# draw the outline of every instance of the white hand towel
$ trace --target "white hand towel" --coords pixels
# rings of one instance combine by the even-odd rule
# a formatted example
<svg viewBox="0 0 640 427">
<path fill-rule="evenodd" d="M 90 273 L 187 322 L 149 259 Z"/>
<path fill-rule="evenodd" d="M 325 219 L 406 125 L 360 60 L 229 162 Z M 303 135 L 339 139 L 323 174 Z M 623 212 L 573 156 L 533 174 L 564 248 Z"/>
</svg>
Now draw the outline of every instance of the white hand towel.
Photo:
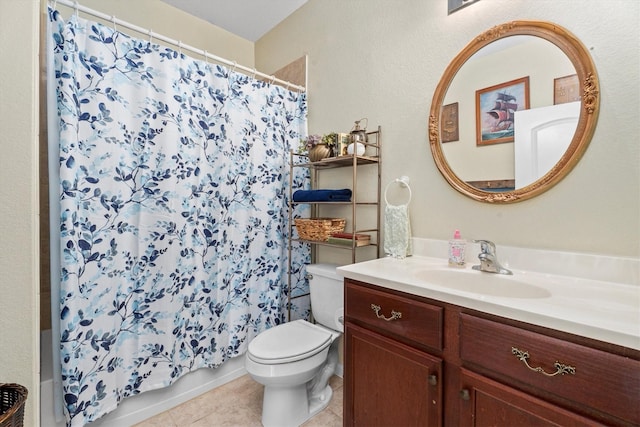
<svg viewBox="0 0 640 427">
<path fill-rule="evenodd" d="M 384 251 L 386 255 L 397 258 L 404 258 L 412 254 L 411 233 L 409 215 L 408 204 L 395 206 L 386 204 L 384 223 L 385 228 Z"/>
</svg>

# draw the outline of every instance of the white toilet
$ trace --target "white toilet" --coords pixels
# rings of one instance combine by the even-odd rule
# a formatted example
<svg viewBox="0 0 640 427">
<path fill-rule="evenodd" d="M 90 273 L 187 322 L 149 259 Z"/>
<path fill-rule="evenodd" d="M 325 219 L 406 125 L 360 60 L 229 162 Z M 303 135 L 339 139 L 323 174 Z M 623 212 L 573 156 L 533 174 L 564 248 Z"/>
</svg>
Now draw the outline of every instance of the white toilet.
<svg viewBox="0 0 640 427">
<path fill-rule="evenodd" d="M 246 369 L 253 379 L 265 386 L 263 399 L 262 424 L 266 427 L 277 427 L 298 426 L 326 407 L 332 396 L 332 390 L 328 384 L 329 378 L 334 374 L 338 361 L 338 339 L 343 331 L 343 280 L 335 273 L 336 265 L 324 264 L 307 265 L 307 272 L 310 276 L 310 294 L 312 313 L 317 325 L 303 320 L 298 320 L 279 325 L 261 333 L 250 342 L 245 360 Z"/>
</svg>

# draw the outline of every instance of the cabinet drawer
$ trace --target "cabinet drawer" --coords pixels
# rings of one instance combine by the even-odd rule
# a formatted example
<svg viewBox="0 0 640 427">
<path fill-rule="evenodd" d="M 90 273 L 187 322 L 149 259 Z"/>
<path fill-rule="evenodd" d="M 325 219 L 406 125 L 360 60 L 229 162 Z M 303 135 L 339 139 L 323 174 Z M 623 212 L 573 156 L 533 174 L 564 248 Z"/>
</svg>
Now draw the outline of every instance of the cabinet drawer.
<svg viewBox="0 0 640 427">
<path fill-rule="evenodd" d="M 443 308 L 420 301 L 374 289 L 366 287 L 347 281 L 345 289 L 345 311 L 347 320 L 368 326 L 382 333 L 390 334 L 402 341 L 408 341 L 437 350 L 442 350 L 443 340 Z"/>
<path fill-rule="evenodd" d="M 640 400 L 640 361 L 530 331 L 461 313 L 460 324 L 460 355 L 464 364 L 472 364 L 502 376 L 506 376 L 556 396 L 576 403 L 581 407 L 585 405 L 633 424 L 640 424 L 640 410 L 638 404 Z"/>
</svg>

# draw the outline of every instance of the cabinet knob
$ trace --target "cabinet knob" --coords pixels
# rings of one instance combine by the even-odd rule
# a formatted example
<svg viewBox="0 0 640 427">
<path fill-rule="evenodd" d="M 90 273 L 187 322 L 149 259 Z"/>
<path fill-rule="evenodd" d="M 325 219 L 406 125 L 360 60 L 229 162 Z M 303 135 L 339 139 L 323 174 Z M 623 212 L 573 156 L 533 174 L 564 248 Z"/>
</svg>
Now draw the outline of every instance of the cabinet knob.
<svg viewBox="0 0 640 427">
<path fill-rule="evenodd" d="M 432 374 L 428 376 L 428 382 L 431 386 L 435 386 L 438 384 L 438 380 L 436 375 L 434 374 Z"/>
<path fill-rule="evenodd" d="M 469 401 L 470 399 L 470 393 L 468 389 L 462 389 L 460 392 L 460 396 L 462 400 Z"/>
</svg>

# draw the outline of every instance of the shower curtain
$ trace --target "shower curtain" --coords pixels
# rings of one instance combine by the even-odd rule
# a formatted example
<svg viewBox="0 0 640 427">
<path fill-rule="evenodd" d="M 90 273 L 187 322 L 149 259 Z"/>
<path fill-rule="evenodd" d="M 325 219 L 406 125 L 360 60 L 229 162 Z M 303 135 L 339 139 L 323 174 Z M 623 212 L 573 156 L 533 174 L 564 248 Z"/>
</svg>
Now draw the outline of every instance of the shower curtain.
<svg viewBox="0 0 640 427">
<path fill-rule="evenodd" d="M 306 132 L 306 96 L 203 61 L 187 57 L 181 52 L 122 34 L 114 29 L 73 15 L 66 23 L 57 12 L 50 9 L 51 47 L 56 106 L 50 139 L 55 140 L 52 154 L 59 170 L 57 231 L 60 251 L 59 335 L 64 408 L 68 426 L 81 426 L 114 409 L 123 398 L 170 384 L 183 375 L 200 368 L 218 366 L 226 360 L 244 353 L 250 340 L 261 331 L 286 320 L 289 151 Z M 293 250 L 293 289 L 306 293 L 303 266 L 309 262 L 309 247 L 301 245 Z M 304 168 L 295 168 L 294 188 L 308 188 L 309 180 Z M 297 304 L 291 317 L 306 317 L 310 308 Z"/>
</svg>

